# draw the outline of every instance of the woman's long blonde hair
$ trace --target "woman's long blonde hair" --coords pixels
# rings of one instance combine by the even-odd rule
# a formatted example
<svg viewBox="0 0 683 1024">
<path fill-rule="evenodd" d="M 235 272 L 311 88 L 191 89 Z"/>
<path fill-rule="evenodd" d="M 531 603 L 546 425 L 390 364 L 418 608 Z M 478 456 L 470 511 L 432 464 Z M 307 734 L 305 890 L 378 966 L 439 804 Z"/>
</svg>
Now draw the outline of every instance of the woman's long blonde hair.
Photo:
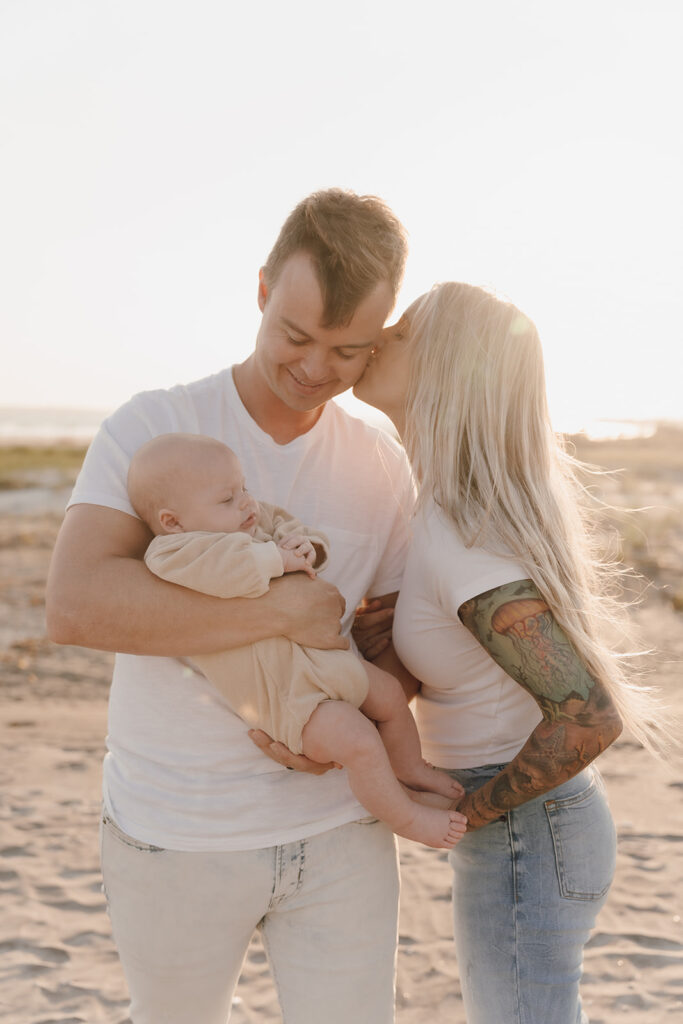
<svg viewBox="0 0 683 1024">
<path fill-rule="evenodd" d="M 419 485 L 420 503 L 431 497 L 452 522 L 464 543 L 499 552 L 522 564 L 593 676 L 607 686 L 625 724 L 648 749 L 661 749 L 664 740 L 658 724 L 658 704 L 651 692 L 635 683 L 624 656 L 616 653 L 608 639 L 619 624 L 624 635 L 624 610 L 614 595 L 619 571 L 599 557 L 597 539 L 587 520 L 595 514 L 577 477 L 578 463 L 562 448 L 551 427 L 547 404 L 542 350 L 535 325 L 514 306 L 479 287 L 454 282 L 437 285 L 410 309 L 411 381 L 406 407 L 405 446 Z"/>
</svg>

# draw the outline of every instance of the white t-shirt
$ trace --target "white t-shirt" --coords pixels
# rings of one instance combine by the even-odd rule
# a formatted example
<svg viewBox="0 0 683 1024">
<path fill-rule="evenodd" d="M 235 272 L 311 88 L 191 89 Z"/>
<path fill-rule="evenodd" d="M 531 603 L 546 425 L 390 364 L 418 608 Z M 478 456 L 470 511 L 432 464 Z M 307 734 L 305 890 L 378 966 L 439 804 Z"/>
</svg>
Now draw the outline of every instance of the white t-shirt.
<svg viewBox="0 0 683 1024">
<path fill-rule="evenodd" d="M 413 523 L 413 537 L 394 618 L 394 645 L 403 663 L 422 683 L 415 710 L 424 757 L 438 767 L 459 768 L 505 763 L 514 757 L 543 716 L 533 698 L 498 665 L 458 618 L 458 608 L 467 600 L 496 587 L 529 577 L 521 565 L 477 547 L 467 548 L 442 512 L 432 502 L 419 512 Z"/>
<path fill-rule="evenodd" d="M 140 840 L 175 850 L 245 850 L 285 843 L 313 835 L 367 815 L 350 792 L 345 772 L 332 770 L 321 777 L 287 771 L 266 757 L 249 740 L 245 723 L 234 715 L 216 689 L 172 658 L 117 654 L 109 702 L 109 724 L 103 782 L 105 807 L 120 827 Z M 346 600 L 345 630 L 349 630 L 356 605 L 365 596 L 378 596 L 399 590 L 407 552 L 413 488 L 407 461 L 401 447 L 385 434 L 348 415 L 333 402 L 327 404 L 313 429 L 282 446 L 259 428 L 242 405 L 229 369 L 186 386 L 139 394 L 103 423 L 89 450 L 69 504 L 88 503 L 106 506 L 136 516 L 125 489 L 130 456 L 151 437 L 168 432 L 201 433 L 221 440 L 235 451 L 244 467 L 248 488 L 258 498 L 280 506 L 330 538 L 330 559 L 323 578 L 338 586 Z"/>
</svg>

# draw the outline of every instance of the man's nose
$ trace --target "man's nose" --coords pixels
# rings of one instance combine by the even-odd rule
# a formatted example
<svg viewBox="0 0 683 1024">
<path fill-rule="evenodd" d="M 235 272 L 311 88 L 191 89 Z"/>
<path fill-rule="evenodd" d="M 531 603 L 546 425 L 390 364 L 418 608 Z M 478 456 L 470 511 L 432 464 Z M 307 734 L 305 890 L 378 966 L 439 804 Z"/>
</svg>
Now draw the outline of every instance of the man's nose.
<svg viewBox="0 0 683 1024">
<path fill-rule="evenodd" d="M 307 383 L 318 383 L 326 380 L 329 372 L 328 359 L 327 351 L 311 349 L 304 354 L 300 364 L 302 371 L 305 374 Z"/>
</svg>

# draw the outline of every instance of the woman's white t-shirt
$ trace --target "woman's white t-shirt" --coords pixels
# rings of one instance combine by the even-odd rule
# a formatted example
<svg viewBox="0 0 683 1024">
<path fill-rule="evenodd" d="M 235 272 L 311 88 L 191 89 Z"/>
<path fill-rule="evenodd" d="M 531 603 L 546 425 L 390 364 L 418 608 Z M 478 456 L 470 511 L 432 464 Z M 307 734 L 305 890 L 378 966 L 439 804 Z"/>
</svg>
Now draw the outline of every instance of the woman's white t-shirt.
<svg viewBox="0 0 683 1024">
<path fill-rule="evenodd" d="M 529 574 L 516 562 L 475 547 L 466 547 L 449 521 L 433 503 L 427 503 L 413 522 L 413 536 L 394 619 L 394 645 L 404 665 L 422 682 L 415 709 L 424 757 L 439 768 L 460 768 L 506 763 L 517 753 L 542 717 L 537 703 L 492 658 L 458 618 L 458 609 L 466 600 L 504 584 L 527 578 Z"/>
<path fill-rule="evenodd" d="M 110 696 L 107 748 L 103 771 L 104 806 L 122 829 L 143 841 L 174 850 L 247 850 L 296 841 L 367 815 L 349 790 L 345 772 L 333 770 L 320 777 L 285 770 L 262 754 L 249 740 L 246 727 L 209 682 L 171 658 L 117 654 Z M 135 516 L 125 488 L 130 456 L 151 437 L 167 432 L 201 433 L 222 440 L 235 451 L 244 467 L 248 488 L 257 497 L 287 509 L 293 516 L 329 535 L 331 554 L 323 578 L 337 585 L 346 600 L 345 631 L 349 631 L 355 608 L 364 596 L 378 596 L 399 590 L 407 552 L 413 489 L 404 451 L 385 434 L 348 415 L 333 402 L 327 404 L 313 429 L 285 445 L 279 445 L 246 413 L 229 369 L 189 385 L 137 395 L 103 423 L 89 450 L 69 503 L 99 504 Z"/>
</svg>

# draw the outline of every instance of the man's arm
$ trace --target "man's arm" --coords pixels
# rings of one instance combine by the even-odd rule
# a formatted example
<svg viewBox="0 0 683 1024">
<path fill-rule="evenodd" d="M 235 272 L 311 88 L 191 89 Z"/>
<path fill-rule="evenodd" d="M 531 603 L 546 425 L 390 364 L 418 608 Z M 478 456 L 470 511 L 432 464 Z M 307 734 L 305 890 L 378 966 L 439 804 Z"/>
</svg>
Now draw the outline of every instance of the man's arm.
<svg viewBox="0 0 683 1024">
<path fill-rule="evenodd" d="M 618 737 L 622 728 L 620 717 L 604 685 L 590 675 L 532 581 L 523 580 L 496 588 L 465 602 L 459 609 L 459 618 L 498 664 L 535 699 L 544 717 L 514 759 L 492 780 L 460 801 L 457 809 L 467 816 L 469 832 L 499 818 L 506 812 L 544 793 L 576 775 Z"/>
<path fill-rule="evenodd" d="M 285 635 L 296 642 L 323 649 L 346 649 L 349 642 L 340 635 L 340 619 L 344 600 L 333 585 L 298 574 L 273 582 L 269 593 L 256 600 L 239 598 L 226 600 L 207 596 L 160 580 L 147 570 L 142 560 L 151 535 L 144 523 L 122 512 L 101 506 L 80 504 L 67 511 L 52 558 L 47 585 L 46 608 L 49 637 L 56 642 L 119 652 L 163 656 L 195 655 L 240 646 L 275 635 Z"/>
</svg>

